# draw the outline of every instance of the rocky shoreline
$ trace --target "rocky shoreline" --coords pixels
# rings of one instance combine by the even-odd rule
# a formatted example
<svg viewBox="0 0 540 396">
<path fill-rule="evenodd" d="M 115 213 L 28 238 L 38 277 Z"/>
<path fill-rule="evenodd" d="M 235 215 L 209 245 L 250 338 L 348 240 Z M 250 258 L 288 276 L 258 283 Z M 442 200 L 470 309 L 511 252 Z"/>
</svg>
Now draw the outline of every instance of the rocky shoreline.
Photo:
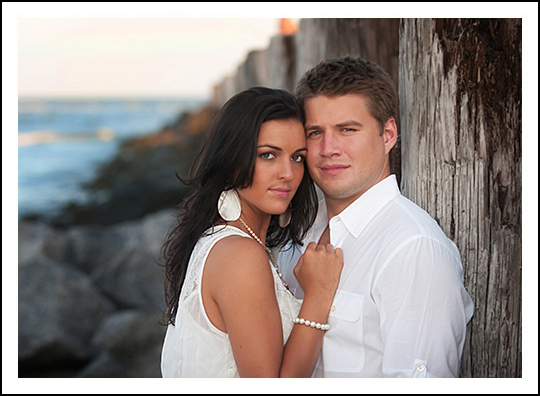
<svg viewBox="0 0 540 396">
<path fill-rule="evenodd" d="M 49 378 L 147 378 L 160 377 L 160 359 L 161 347 L 166 328 L 162 323 L 162 313 L 165 307 L 163 288 L 164 273 L 160 257 L 161 247 L 167 232 L 176 220 L 174 209 L 188 192 L 174 176 L 186 177 L 215 113 L 211 107 L 204 107 L 195 113 L 183 113 L 175 123 L 152 135 L 127 141 L 113 160 L 101 169 L 97 178 L 87 188 L 95 198 L 85 206 L 69 205 L 55 218 L 37 217 L 21 220 L 18 225 L 18 377 Z"/>
</svg>

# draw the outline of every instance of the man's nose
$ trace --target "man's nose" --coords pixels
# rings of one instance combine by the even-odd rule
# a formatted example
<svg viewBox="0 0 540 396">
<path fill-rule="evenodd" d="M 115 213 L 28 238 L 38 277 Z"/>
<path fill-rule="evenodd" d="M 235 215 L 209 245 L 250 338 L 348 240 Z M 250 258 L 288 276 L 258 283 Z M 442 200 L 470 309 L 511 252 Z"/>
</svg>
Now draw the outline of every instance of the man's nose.
<svg viewBox="0 0 540 396">
<path fill-rule="evenodd" d="M 321 144 L 320 155 L 324 157 L 329 157 L 338 156 L 342 154 L 342 149 L 338 137 L 334 133 L 330 133 L 326 132 L 322 137 Z"/>
</svg>

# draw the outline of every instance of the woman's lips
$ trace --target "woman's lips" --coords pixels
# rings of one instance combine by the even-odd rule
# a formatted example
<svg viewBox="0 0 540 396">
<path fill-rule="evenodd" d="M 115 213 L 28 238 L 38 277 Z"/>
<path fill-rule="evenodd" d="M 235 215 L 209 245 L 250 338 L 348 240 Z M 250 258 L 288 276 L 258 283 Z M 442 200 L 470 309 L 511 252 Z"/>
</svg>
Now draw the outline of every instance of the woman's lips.
<svg viewBox="0 0 540 396">
<path fill-rule="evenodd" d="M 289 196 L 290 190 L 286 189 L 276 188 L 274 189 L 270 189 L 271 192 L 278 196 L 282 198 L 286 198 Z"/>
<path fill-rule="evenodd" d="M 350 167 L 347 165 L 326 165 L 326 166 L 319 167 L 323 173 L 330 175 L 336 175 L 341 173 Z"/>
</svg>

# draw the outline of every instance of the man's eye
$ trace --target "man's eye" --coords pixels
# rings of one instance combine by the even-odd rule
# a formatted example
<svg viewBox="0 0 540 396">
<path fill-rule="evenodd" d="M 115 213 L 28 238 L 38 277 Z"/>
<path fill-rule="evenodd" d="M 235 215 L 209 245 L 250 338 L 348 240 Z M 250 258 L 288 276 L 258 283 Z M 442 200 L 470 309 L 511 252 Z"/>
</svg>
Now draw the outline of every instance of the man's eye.
<svg viewBox="0 0 540 396">
<path fill-rule="evenodd" d="M 308 137 L 314 137 L 319 135 L 322 133 L 319 131 L 313 131 L 308 133 Z"/>
</svg>

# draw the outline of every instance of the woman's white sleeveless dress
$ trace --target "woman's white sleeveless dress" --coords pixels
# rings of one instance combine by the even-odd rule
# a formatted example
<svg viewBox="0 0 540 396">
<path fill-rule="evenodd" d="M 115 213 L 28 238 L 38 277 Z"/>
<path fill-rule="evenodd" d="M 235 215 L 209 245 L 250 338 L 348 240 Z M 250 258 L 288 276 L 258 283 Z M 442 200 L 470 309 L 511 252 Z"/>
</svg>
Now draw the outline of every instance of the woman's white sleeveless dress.
<svg viewBox="0 0 540 396">
<path fill-rule="evenodd" d="M 201 280 L 205 262 L 212 247 L 220 240 L 228 236 L 235 235 L 251 238 L 251 236 L 232 226 L 216 226 L 212 234 L 200 238 L 195 247 L 190 258 L 185 280 L 181 292 L 175 324 L 168 326 L 162 350 L 161 363 L 162 377 L 205 378 L 239 377 L 228 335 L 218 329 L 212 324 L 207 316 L 202 302 L 201 287 Z M 275 291 L 281 314 L 284 342 L 286 342 L 294 325 L 293 319 L 297 317 L 302 301 L 295 298 L 285 287 L 269 260 L 274 279 Z"/>
</svg>

